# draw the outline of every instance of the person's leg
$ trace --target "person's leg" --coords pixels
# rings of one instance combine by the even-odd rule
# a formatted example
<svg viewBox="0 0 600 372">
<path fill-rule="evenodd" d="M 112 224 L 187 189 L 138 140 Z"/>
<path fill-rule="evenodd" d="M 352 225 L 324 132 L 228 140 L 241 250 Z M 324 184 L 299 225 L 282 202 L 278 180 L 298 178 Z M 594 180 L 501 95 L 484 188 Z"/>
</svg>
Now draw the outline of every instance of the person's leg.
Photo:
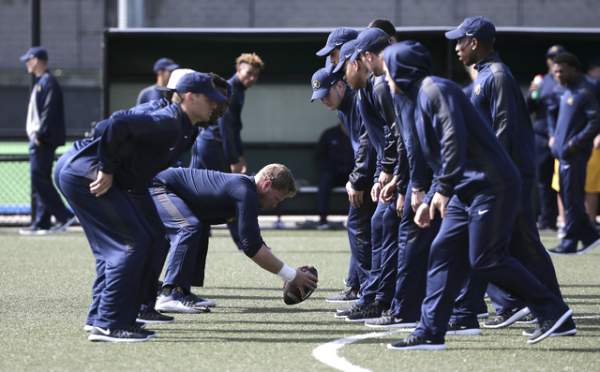
<svg viewBox="0 0 600 372">
<path fill-rule="evenodd" d="M 374 211 L 374 205 L 370 198 L 365 197 L 363 205 L 358 208 L 350 207 L 349 211 L 347 224 L 351 253 L 355 260 L 356 264 L 356 275 L 358 279 L 359 287 L 361 291 L 366 282 L 371 266 L 371 256 L 372 252 L 371 237 L 371 221 Z"/>
<path fill-rule="evenodd" d="M 100 290 L 94 326 L 109 329 L 124 329 L 134 325 L 138 309 L 138 299 L 143 264 L 146 259 L 149 242 L 142 221 L 144 217 L 140 215 L 126 193 L 114 186 L 104 195 L 99 198 L 89 192 L 90 179 L 69 174 L 63 170 L 59 178 L 61 189 L 77 214 L 87 236 L 96 259 L 104 261 L 104 287 Z"/>
<path fill-rule="evenodd" d="M 549 149 L 547 136 L 536 135 L 535 139 L 537 178 L 536 185 L 538 193 L 539 207 L 539 217 L 537 221 L 538 226 L 543 229 L 545 228 L 556 229 L 557 208 L 556 197 L 556 193 L 551 186 L 554 169 L 554 159 Z"/>
<path fill-rule="evenodd" d="M 327 170 L 321 170 L 319 174 L 319 179 L 317 197 L 317 204 L 318 212 L 320 217 L 319 224 L 326 224 L 329 210 L 329 206 L 331 191 L 333 187 L 334 175 L 331 171 Z"/>
<path fill-rule="evenodd" d="M 58 223 L 63 223 L 74 216 L 64 205 L 54 185 L 52 178 L 52 167 L 54 160 L 56 146 L 45 144 L 31 146 L 30 150 L 32 161 L 32 185 L 36 193 L 36 198 L 39 204 L 38 209 L 41 215 L 36 222 L 43 224 L 49 223 L 50 216 L 54 215 Z"/>
<path fill-rule="evenodd" d="M 468 218 L 466 206 L 454 196 L 450 200 L 447 207 L 446 217 L 442 220 L 440 230 L 431 247 L 427 275 L 426 295 L 422 305 L 420 323 L 414 333 L 420 336 L 442 340 L 446 331 L 455 297 L 468 271 L 467 249 L 468 245 Z"/>
<path fill-rule="evenodd" d="M 229 167 L 226 162 L 222 144 L 220 141 L 204 139 L 200 136 L 198 136 L 192 149 L 192 155 L 190 167 L 198 169 L 206 169 L 215 170 L 223 172 L 230 172 Z"/>
<path fill-rule="evenodd" d="M 363 285 L 361 285 L 361 297 L 356 304 L 363 305 L 372 303 L 375 301 L 375 297 L 379 284 L 379 280 L 381 272 L 382 254 L 383 248 L 382 244 L 383 240 L 383 217 L 387 204 L 379 202 L 371 219 L 371 265 Z"/>
<path fill-rule="evenodd" d="M 583 241 L 584 247 L 590 244 L 599 238 L 598 233 L 592 225 L 585 210 L 584 199 L 584 189 L 586 162 L 586 157 L 578 154 L 574 158 L 567 161 L 561 161 L 560 168 L 560 182 L 561 196 L 565 211 L 565 236 L 561 241 L 556 253 L 573 253 L 577 251 L 577 246 L 579 241 Z"/>
<path fill-rule="evenodd" d="M 381 272 L 376 297 L 376 302 L 381 305 L 383 309 L 389 309 L 392 301 L 395 290 L 398 256 L 398 232 L 401 219 L 397 214 L 395 206 L 396 202 L 395 197 L 388 205 L 384 212 L 383 219 L 383 232 L 381 266 Z"/>
<path fill-rule="evenodd" d="M 585 203 L 586 211 L 591 222 L 592 222 L 595 226 L 598 207 L 598 193 L 594 192 L 586 192 L 585 197 Z"/>
</svg>

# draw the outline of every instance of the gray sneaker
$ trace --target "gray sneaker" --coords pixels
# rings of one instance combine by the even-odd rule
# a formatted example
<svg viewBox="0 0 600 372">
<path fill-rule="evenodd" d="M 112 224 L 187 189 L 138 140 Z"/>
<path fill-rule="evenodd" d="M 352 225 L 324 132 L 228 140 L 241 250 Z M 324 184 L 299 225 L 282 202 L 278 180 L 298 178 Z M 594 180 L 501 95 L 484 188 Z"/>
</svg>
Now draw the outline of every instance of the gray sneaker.
<svg viewBox="0 0 600 372">
<path fill-rule="evenodd" d="M 495 329 L 507 327 L 527 316 L 531 312 L 527 306 L 522 308 L 515 308 L 508 312 L 502 314 L 498 314 L 492 318 L 483 323 L 483 327 L 488 328 Z"/>
<path fill-rule="evenodd" d="M 333 303 L 344 303 L 353 302 L 357 300 L 358 298 L 358 294 L 356 290 L 351 288 L 347 288 L 347 289 L 339 293 L 329 296 L 325 299 L 326 302 Z"/>
<path fill-rule="evenodd" d="M 186 296 L 187 299 L 193 302 L 196 307 L 204 307 L 202 308 L 211 307 L 216 307 L 216 303 L 215 301 L 211 299 L 203 298 L 195 294 L 190 292 Z"/>
<path fill-rule="evenodd" d="M 398 328 L 410 330 L 414 329 L 417 325 L 417 322 L 413 322 L 407 321 L 401 318 L 397 318 L 391 315 L 390 311 L 388 310 L 383 313 L 381 317 L 375 319 L 365 320 L 365 326 L 372 328 Z"/>
<path fill-rule="evenodd" d="M 19 235 L 26 236 L 39 236 L 46 235 L 51 233 L 50 229 L 41 228 L 36 226 L 27 226 L 29 227 L 22 228 L 18 230 Z"/>
</svg>

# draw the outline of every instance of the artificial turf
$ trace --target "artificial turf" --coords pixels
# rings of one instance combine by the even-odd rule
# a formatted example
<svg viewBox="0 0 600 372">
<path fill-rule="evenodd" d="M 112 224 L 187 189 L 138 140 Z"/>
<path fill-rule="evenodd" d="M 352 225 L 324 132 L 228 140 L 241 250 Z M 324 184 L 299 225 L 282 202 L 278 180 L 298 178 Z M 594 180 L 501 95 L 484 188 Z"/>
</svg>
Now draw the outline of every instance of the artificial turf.
<svg viewBox="0 0 600 372">
<path fill-rule="evenodd" d="M 276 254 L 292 265 L 314 264 L 319 270 L 320 278 L 319 288 L 308 301 L 296 306 L 285 306 L 281 300 L 281 279 L 263 271 L 235 248 L 225 230 L 214 230 L 208 256 L 206 287 L 194 292 L 216 300 L 218 305 L 210 314 L 178 315 L 175 323 L 152 327 L 159 335 L 151 341 L 139 344 L 106 344 L 88 342 L 82 329 L 94 274 L 93 258 L 83 234 L 78 228 L 65 234 L 43 237 L 19 237 L 14 229 L 0 229 L 0 350 L 0 370 L 75 370 L 260 371 L 329 371 L 334 370 L 312 357 L 312 350 L 319 345 L 339 338 L 374 331 L 361 325 L 344 322 L 333 318 L 334 306 L 325 302 L 324 298 L 340 289 L 349 259 L 346 232 L 266 231 L 263 238 Z M 541 371 L 600 371 L 600 290 L 598 276 L 600 254 L 599 250 L 582 256 L 568 257 L 553 257 L 565 297 L 574 310 L 578 327 L 578 336 L 547 339 L 538 345 L 528 346 L 521 332 L 526 326 L 520 324 L 505 330 L 483 330 L 483 336 L 448 336 L 446 351 L 387 351 L 384 345 L 402 334 L 363 340 L 344 347 L 337 353 L 356 366 L 375 371 L 478 371 L 482 370 Z M 549 235 L 544 238 L 548 246 L 557 241 Z"/>
</svg>

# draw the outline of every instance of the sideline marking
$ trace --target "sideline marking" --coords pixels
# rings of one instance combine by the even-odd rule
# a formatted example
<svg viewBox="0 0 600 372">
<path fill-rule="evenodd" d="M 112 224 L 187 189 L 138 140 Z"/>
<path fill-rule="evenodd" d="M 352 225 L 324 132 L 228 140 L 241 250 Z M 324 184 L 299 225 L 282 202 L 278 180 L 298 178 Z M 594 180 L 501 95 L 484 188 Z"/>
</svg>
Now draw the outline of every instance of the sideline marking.
<svg viewBox="0 0 600 372">
<path fill-rule="evenodd" d="M 342 371 L 357 372 L 372 372 L 369 370 L 353 364 L 343 357 L 337 356 L 337 351 L 346 345 L 358 341 L 370 338 L 382 337 L 403 331 L 401 330 L 391 330 L 393 331 L 379 332 L 373 332 L 364 334 L 356 335 L 338 339 L 321 345 L 315 348 L 312 353 L 313 357 L 314 357 L 321 362 L 331 367 Z"/>
</svg>

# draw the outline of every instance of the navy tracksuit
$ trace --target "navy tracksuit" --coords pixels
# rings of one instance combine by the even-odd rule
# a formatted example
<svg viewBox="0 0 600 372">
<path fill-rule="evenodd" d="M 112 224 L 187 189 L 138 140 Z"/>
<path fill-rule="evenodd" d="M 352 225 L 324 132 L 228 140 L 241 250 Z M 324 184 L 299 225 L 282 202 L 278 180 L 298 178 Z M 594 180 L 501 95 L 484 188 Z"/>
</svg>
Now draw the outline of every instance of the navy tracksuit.
<svg viewBox="0 0 600 372">
<path fill-rule="evenodd" d="M 410 100 L 405 94 L 398 92 L 394 94 L 394 104 L 396 116 L 396 125 L 405 144 L 410 173 L 410 179 L 405 192 L 406 197 L 398 230 L 398 250 L 396 266 L 396 279 L 394 295 L 390 310 L 392 316 L 405 322 L 415 322 L 419 320 L 421 307 L 425 294 L 425 289 L 428 258 L 431 244 L 438 231 L 440 223 L 439 219 L 432 221 L 431 226 L 426 228 L 421 228 L 414 223 L 415 214 L 412 208 L 410 197 L 412 189 L 421 190 L 428 190 L 431 184 L 432 174 L 431 170 L 425 162 L 419 147 L 415 124 L 415 102 Z"/>
<path fill-rule="evenodd" d="M 478 111 L 495 133 L 500 143 L 507 151 L 519 171 L 522 179 L 520 201 L 509 247 L 510 254 L 517 259 L 558 297 L 562 298 L 553 264 L 539 237 L 532 199 L 535 175 L 534 135 L 527 108 L 519 86 L 506 65 L 502 63 L 495 52 L 474 66 L 478 71 L 470 100 Z M 498 314 L 528 305 L 523 300 L 492 285 L 469 279 L 466 284 L 465 289 L 457 300 L 455 314 L 456 318 L 475 317 L 486 290 L 494 303 Z"/>
<path fill-rule="evenodd" d="M 595 88 L 583 75 L 575 82 L 565 87 L 558 88 L 562 92 L 557 103 L 558 109 L 558 117 L 554 126 L 553 124 L 555 141 L 552 150 L 555 157 L 560 160 L 559 175 L 561 196 L 565 210 L 565 235 L 560 244 L 561 250 L 569 252 L 575 252 L 580 241 L 586 246 L 591 244 L 600 237 L 590 221 L 584 206 L 584 190 L 587 162 L 591 153 L 593 140 L 600 130 L 600 124 L 598 114 L 598 103 L 595 93 Z"/>
<path fill-rule="evenodd" d="M 351 254 L 346 285 L 354 290 L 359 291 L 366 280 L 371 266 L 371 220 L 375 206 L 368 195 L 373 182 L 373 176 L 376 165 L 376 155 L 375 150 L 369 141 L 358 106 L 358 93 L 347 86 L 344 96 L 338 110 L 338 118 L 345 127 L 350 139 L 354 155 L 354 168 L 347 179 L 355 190 L 364 191 L 363 204 L 357 208 L 350 205 L 348 213 L 347 226 Z"/>
<path fill-rule="evenodd" d="M 384 76 L 372 77 L 368 79 L 366 87 L 359 91 L 359 109 L 370 141 L 376 149 L 378 158 L 378 168 L 375 177 L 381 172 L 399 175 L 402 179 L 401 183 L 405 185 L 408 166 L 406 160 L 406 152 L 401 138 L 397 136 L 395 125 L 395 115 L 393 101 L 386 82 Z M 372 242 L 371 268 L 360 299 L 358 304 L 367 304 L 376 301 L 384 308 L 389 308 L 393 297 L 397 262 L 398 241 L 398 227 L 400 220 L 395 211 L 395 202 L 387 203 L 379 202 L 371 220 Z"/>
<path fill-rule="evenodd" d="M 136 101 L 136 105 L 140 105 L 144 104 L 148 102 L 161 100 L 166 97 L 166 91 L 161 89 L 156 85 L 151 85 L 141 90 Z"/>
<path fill-rule="evenodd" d="M 348 135 L 345 129 L 346 128 L 339 124 L 326 129 L 321 135 L 317 144 L 316 153 L 316 162 L 319 173 L 319 179 L 317 201 L 318 212 L 322 223 L 326 222 L 329 211 L 329 203 L 332 189 L 336 186 L 344 186 L 348 180 L 348 176 L 352 170 L 354 165 L 354 156 L 352 146 Z"/>
<path fill-rule="evenodd" d="M 530 92 L 527 98 L 527 103 L 530 111 L 534 116 L 533 126 L 535 139 L 534 139 L 536 166 L 536 181 L 539 204 L 539 212 L 538 223 L 543 226 L 548 227 L 556 227 L 556 220 L 558 213 L 556 199 L 556 193 L 551 186 L 554 169 L 554 158 L 550 151 L 549 142 L 549 127 L 547 110 L 554 93 L 554 89 L 557 83 L 550 72 L 544 75 L 541 85 L 538 87 L 537 98 L 534 98 Z"/>
<path fill-rule="evenodd" d="M 36 80 L 32 90 L 28 111 L 28 126 L 30 169 L 32 195 L 34 199 L 32 227 L 47 229 L 51 228 L 51 216 L 54 216 L 59 223 L 63 223 L 70 219 L 73 215 L 64 205 L 52 181 L 52 166 L 54 162 L 56 148 L 65 144 L 65 123 L 62 91 L 57 81 L 49 72 L 46 72 Z"/>
<path fill-rule="evenodd" d="M 416 126 L 421 150 L 434 174 L 433 183 L 424 201 L 429 205 L 435 192 L 450 197 L 446 216 L 442 221 L 440 230 L 431 247 L 427 280 L 427 293 L 422 306 L 421 322 L 414 333 L 429 338 L 444 338 L 455 298 L 470 269 L 478 276 L 512 292 L 527 300 L 541 320 L 554 319 L 566 311 L 566 305 L 546 288 L 515 259 L 508 254 L 508 246 L 518 207 L 514 202 L 515 189 L 519 190 L 521 180 L 517 169 L 492 132 L 458 86 L 449 80 L 428 75 L 431 64 L 431 58 L 427 50 L 416 42 L 405 42 L 393 47 L 394 62 L 387 65 L 398 87 L 416 102 Z"/>
<path fill-rule="evenodd" d="M 152 256 L 163 254 L 158 249 L 166 244 L 164 230 L 147 189 L 153 176 L 173 162 L 193 144 L 197 130 L 177 105 L 170 105 L 150 114 L 120 113 L 98 124 L 97 138 L 77 143 L 79 148 L 66 154 L 58 174 L 60 189 L 71 204 L 85 232 L 96 260 L 96 275 L 92 302 L 86 323 L 103 328 L 117 329 L 132 326 L 141 305 L 156 297 L 156 282 L 161 270 L 155 271 L 160 262 Z M 97 197 L 90 193 L 89 186 L 96 178 L 99 170 L 113 175 L 113 185 L 104 196 Z"/>
<path fill-rule="evenodd" d="M 253 257 L 264 244 L 260 232 L 258 221 L 259 202 L 254 178 L 245 175 L 224 173 L 210 170 L 187 168 L 170 168 L 161 172 L 155 177 L 151 191 L 161 219 L 165 225 L 171 244 L 165 270 L 164 285 L 179 286 L 189 291 L 194 282 L 200 280 L 196 267 L 202 263 L 208 248 L 209 231 L 208 227 L 213 224 L 221 224 L 227 222 L 234 226 L 237 234 L 231 234 L 236 244 L 248 257 Z"/>
<path fill-rule="evenodd" d="M 229 107 L 223 116 L 203 130 L 198 137 L 192 151 L 192 158 L 190 166 L 193 168 L 218 170 L 225 172 L 229 172 L 229 166 L 238 162 L 240 157 L 243 156 L 243 147 L 241 139 L 241 133 L 242 127 L 241 114 L 244 104 L 246 87 L 241 83 L 235 74 L 228 81 L 232 90 Z"/>
</svg>

